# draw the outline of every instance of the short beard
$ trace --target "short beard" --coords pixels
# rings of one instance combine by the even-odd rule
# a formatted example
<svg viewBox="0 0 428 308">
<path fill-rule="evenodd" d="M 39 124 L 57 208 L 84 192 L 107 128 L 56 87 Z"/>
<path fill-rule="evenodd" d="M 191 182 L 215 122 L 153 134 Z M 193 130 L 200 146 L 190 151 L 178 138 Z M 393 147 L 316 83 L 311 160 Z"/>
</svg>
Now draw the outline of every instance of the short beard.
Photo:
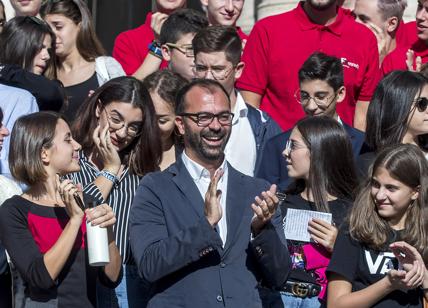
<svg viewBox="0 0 428 308">
<path fill-rule="evenodd" d="M 203 143 L 201 133 L 193 133 L 190 127 L 186 127 L 186 133 L 184 136 L 185 142 L 190 147 L 202 158 L 208 161 L 217 161 L 224 157 L 224 150 L 227 144 L 227 142 L 230 136 L 230 133 L 226 136 L 223 137 L 223 142 L 221 146 L 214 151 L 210 151 L 210 149 L 207 145 Z"/>
</svg>

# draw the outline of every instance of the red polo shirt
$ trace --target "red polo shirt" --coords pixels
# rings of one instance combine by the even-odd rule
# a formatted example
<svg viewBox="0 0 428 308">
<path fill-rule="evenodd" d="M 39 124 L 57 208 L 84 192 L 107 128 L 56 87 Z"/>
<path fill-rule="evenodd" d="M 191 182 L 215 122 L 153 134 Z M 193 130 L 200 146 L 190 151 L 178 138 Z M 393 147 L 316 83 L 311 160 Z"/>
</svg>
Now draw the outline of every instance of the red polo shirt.
<svg viewBox="0 0 428 308">
<path fill-rule="evenodd" d="M 139 67 L 143 62 L 148 52 L 148 46 L 154 39 L 154 34 L 151 28 L 151 20 L 152 12 L 148 13 L 144 24 L 137 28 L 120 33 L 116 38 L 113 50 L 113 56 L 122 66 L 127 75 L 132 75 Z M 163 68 L 167 66 L 167 62 L 163 61 L 160 68 Z"/>
<path fill-rule="evenodd" d="M 249 37 L 243 53 L 243 60 L 246 64 L 243 74 L 237 82 L 237 88 L 257 93 L 263 96 L 261 109 L 269 113 L 278 124 L 285 130 L 290 129 L 300 118 L 304 117 L 304 110 L 295 99 L 294 94 L 298 87 L 298 71 L 306 59 L 315 51 L 320 51 L 341 59 L 344 67 L 345 83 L 347 90 L 346 100 L 337 105 L 338 113 L 343 121 L 352 126 L 356 100 L 369 101 L 379 79 L 379 64 L 376 38 L 370 30 L 364 26 L 355 22 L 354 18 L 345 13 L 340 7 L 335 22 L 328 26 L 319 25 L 312 22 L 305 13 L 301 3 L 291 11 L 278 15 L 268 17 L 256 23 Z"/>
</svg>

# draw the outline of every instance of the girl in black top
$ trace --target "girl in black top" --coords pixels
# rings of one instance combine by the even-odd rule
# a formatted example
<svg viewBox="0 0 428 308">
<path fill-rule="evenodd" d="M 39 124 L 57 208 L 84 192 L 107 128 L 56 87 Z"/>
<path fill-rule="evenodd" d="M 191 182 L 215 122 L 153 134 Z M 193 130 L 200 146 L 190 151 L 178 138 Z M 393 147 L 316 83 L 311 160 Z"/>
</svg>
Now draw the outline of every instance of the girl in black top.
<svg viewBox="0 0 428 308">
<path fill-rule="evenodd" d="M 111 227 L 116 221 L 111 208 L 106 204 L 87 210 L 82 209 L 75 200 L 74 194 L 82 195 L 71 180 L 60 181 L 60 176 L 80 169 L 78 158 L 79 145 L 73 138 L 68 125 L 59 114 L 48 112 L 40 112 L 21 117 L 16 121 L 11 137 L 11 145 L 9 159 L 11 172 L 15 179 L 26 184 L 29 188 L 24 194 L 7 199 L 0 208 L 0 239 L 25 283 L 25 307 L 96 307 L 95 284 L 97 279 L 107 286 L 114 287 L 120 282 L 121 260 Z M 86 220 L 95 225 L 107 228 L 109 237 L 109 250 L 110 262 L 102 268 L 88 266 L 86 235 Z"/>
<path fill-rule="evenodd" d="M 387 147 L 378 154 L 362 189 L 356 199 L 350 215 L 349 226 L 340 230 L 328 271 L 328 307 L 422 307 L 422 295 L 427 299 L 428 272 L 425 266 L 428 250 L 428 238 L 425 217 L 428 199 L 428 164 L 423 154 L 417 146 L 401 144 L 394 147 Z"/>
<path fill-rule="evenodd" d="M 288 175 L 295 180 L 286 190 L 287 197 L 281 205 L 281 211 L 286 221 L 287 217 L 287 210 L 291 208 L 332 213 L 332 225 L 320 219 L 313 219 L 307 227 L 313 241 L 309 243 L 289 240 L 287 242 L 293 264 L 293 268 L 286 284 L 281 293 L 285 307 L 293 306 L 297 301 L 308 307 L 320 307 L 325 290 L 326 282 L 324 272 L 334 245 L 337 233 L 337 226 L 341 224 L 351 205 L 353 191 L 356 185 L 352 147 L 348 135 L 342 126 L 334 119 L 327 117 L 308 117 L 298 122 L 292 131 L 283 154 L 287 161 Z M 297 292 L 300 287 L 301 293 Z"/>
</svg>

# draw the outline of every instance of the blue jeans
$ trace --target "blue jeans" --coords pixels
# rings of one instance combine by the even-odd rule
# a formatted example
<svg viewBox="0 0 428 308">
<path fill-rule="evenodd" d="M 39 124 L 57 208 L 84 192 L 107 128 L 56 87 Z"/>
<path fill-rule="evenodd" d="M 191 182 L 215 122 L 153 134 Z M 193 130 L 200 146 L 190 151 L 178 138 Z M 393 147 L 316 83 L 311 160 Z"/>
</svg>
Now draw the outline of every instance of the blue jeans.
<svg viewBox="0 0 428 308">
<path fill-rule="evenodd" d="M 146 308 L 149 297 L 149 283 L 145 281 L 138 275 L 138 271 L 136 265 L 123 265 L 123 278 L 120 284 L 114 289 L 110 289 L 103 286 L 99 283 L 97 283 L 97 304 L 98 308 Z"/>
<path fill-rule="evenodd" d="M 284 305 L 284 307 L 291 308 L 318 308 L 323 307 L 322 303 L 321 302 L 317 296 L 304 298 L 297 297 L 290 293 L 280 291 L 282 301 Z"/>
<path fill-rule="evenodd" d="M 301 298 L 297 297 L 290 293 L 286 292 L 269 290 L 267 289 L 261 289 L 260 293 L 263 303 L 263 308 L 320 308 L 326 306 L 316 296 L 314 297 Z"/>
</svg>

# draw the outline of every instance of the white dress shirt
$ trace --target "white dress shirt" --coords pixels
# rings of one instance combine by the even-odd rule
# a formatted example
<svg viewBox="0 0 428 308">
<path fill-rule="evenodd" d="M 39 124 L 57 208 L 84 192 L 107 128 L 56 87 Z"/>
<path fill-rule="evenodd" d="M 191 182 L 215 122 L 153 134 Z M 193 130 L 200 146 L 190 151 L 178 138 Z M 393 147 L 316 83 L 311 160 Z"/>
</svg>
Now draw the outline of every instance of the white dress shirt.
<svg viewBox="0 0 428 308">
<path fill-rule="evenodd" d="M 226 160 L 236 169 L 242 173 L 250 176 L 254 176 L 254 171 L 256 160 L 256 143 L 253 131 L 247 116 L 248 114 L 248 109 L 242 96 L 238 91 L 237 93 L 237 99 L 234 110 L 233 109 L 234 117 L 232 123 L 232 128 L 230 138 L 226 146 L 225 151 Z"/>
<path fill-rule="evenodd" d="M 205 195 L 208 189 L 211 180 L 209 171 L 205 168 L 199 164 L 195 162 L 187 156 L 184 149 L 181 157 L 185 166 L 197 187 L 201 195 L 203 200 L 205 200 Z M 222 216 L 220 220 L 217 225 L 219 234 L 221 238 L 223 243 L 223 248 L 226 242 L 227 236 L 227 224 L 226 213 L 227 215 L 226 206 L 227 193 L 228 175 L 227 161 L 225 158 L 221 165 L 217 170 L 222 169 L 224 172 L 218 183 L 217 190 L 220 190 L 221 192 L 220 204 L 222 209 Z"/>
</svg>

